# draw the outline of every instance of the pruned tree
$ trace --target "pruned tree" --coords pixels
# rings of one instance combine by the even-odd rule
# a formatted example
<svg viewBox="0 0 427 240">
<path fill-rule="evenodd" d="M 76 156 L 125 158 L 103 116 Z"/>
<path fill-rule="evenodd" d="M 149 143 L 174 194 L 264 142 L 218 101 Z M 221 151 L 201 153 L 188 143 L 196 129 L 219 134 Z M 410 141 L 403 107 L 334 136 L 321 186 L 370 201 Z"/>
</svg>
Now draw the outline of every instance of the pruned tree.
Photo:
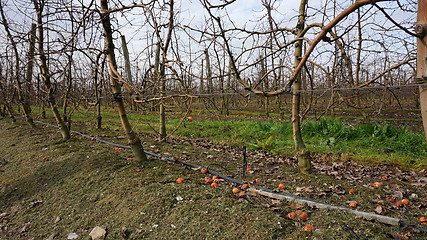
<svg viewBox="0 0 427 240">
<path fill-rule="evenodd" d="M 366 19 L 369 11 L 375 8 L 400 29 L 406 33 L 414 34 L 397 23 L 387 14 L 383 8 L 378 6 L 378 2 L 394 2 L 387 0 L 359 0 L 352 3 L 347 7 L 340 10 L 332 18 L 326 14 L 328 7 L 326 6 L 330 1 L 326 2 L 324 9 L 314 9 L 315 13 L 321 14 L 322 23 L 305 24 L 307 1 L 303 0 L 300 3 L 300 9 L 296 28 L 290 29 L 284 27 L 274 26 L 271 15 L 272 3 L 268 1 L 263 1 L 267 14 L 267 30 L 251 30 L 245 27 L 240 29 L 231 19 L 226 10 L 221 12 L 224 9 L 230 9 L 235 2 L 232 1 L 214 5 L 213 1 L 200 0 L 206 10 L 210 19 L 215 23 L 216 28 L 208 32 L 204 30 L 198 30 L 203 34 L 217 43 L 221 38 L 221 44 L 230 57 L 233 74 L 238 82 L 247 90 L 258 95 L 266 97 L 277 96 L 287 93 L 293 93 L 292 120 L 294 132 L 294 144 L 300 163 L 301 172 L 310 172 L 310 154 L 303 141 L 301 133 L 300 111 L 302 83 L 301 74 L 304 69 L 308 69 L 308 63 L 312 64 L 311 72 L 306 74 L 310 80 L 310 88 L 314 90 L 313 76 L 315 72 L 314 66 L 326 75 L 331 87 L 335 88 L 340 86 L 353 87 L 361 87 L 375 82 L 374 78 L 381 77 L 402 66 L 413 58 L 409 56 L 392 67 L 384 67 L 384 71 L 363 82 L 360 79 L 360 68 L 362 61 L 360 54 L 351 54 L 349 44 L 344 42 L 344 36 L 350 32 L 356 27 L 358 48 L 361 49 L 363 40 L 378 43 L 382 41 L 367 39 L 361 39 L 362 28 L 361 24 L 362 18 Z M 272 60 L 265 74 L 255 83 L 244 80 L 243 74 L 248 69 L 252 68 L 271 56 L 280 52 L 286 56 L 286 52 L 282 51 L 291 44 L 295 44 L 294 67 L 289 69 L 290 73 L 286 82 L 281 86 L 276 85 L 276 89 L 272 91 L 260 89 L 262 80 L 267 79 L 269 74 L 273 76 L 277 68 L 287 68 L 283 63 L 277 64 Z M 319 64 L 309 58 L 315 53 L 314 59 L 321 59 L 322 50 L 317 50 L 319 46 L 327 48 L 327 44 L 335 45 L 340 57 L 331 58 L 335 61 L 334 68 L 342 63 L 340 71 L 333 70 L 332 74 Z M 232 39 L 239 34 L 244 34 L 248 36 L 242 41 L 255 43 L 250 47 L 244 45 L 241 52 L 233 54 L 232 47 Z M 241 60 L 248 52 L 252 53 L 259 48 L 263 48 L 264 56 L 260 59 L 248 58 Z M 360 12 L 354 24 L 349 17 L 365 6 L 369 6 L 368 11 Z M 280 35 L 294 35 L 292 40 L 278 41 Z M 266 47 L 274 40 L 277 50 L 265 51 Z M 311 97 L 305 113 L 310 109 L 313 102 Z M 307 50 L 303 52 L 303 42 L 309 43 Z M 336 101 L 332 97 L 328 107 L 335 105 Z M 341 26 L 342 32 L 337 33 L 336 26 Z M 340 102 L 347 102 L 348 98 L 341 98 Z M 260 44 L 261 39 L 266 39 L 266 44 Z M 307 38 L 307 34 L 315 37 L 311 40 Z M 346 20 L 349 25 L 339 25 Z M 226 29 L 227 22 L 232 27 Z M 352 60 L 353 56 L 356 56 L 356 60 Z M 336 6 L 332 9 L 335 13 Z M 285 60 L 289 62 L 289 57 Z M 341 79 L 337 78 L 341 74 Z M 356 64 L 356 72 L 354 69 Z"/>
<path fill-rule="evenodd" d="M 52 74 L 49 70 L 49 66 L 47 62 L 47 57 L 44 48 L 45 43 L 44 40 L 44 31 L 43 12 L 46 2 L 45 0 L 32 0 L 34 9 L 36 13 L 37 25 L 38 35 L 37 39 L 38 47 L 38 53 L 40 60 L 40 75 L 44 83 L 47 93 L 48 102 L 51 108 L 55 118 L 58 125 L 63 139 L 67 141 L 70 137 L 70 131 L 61 117 L 57 107 L 57 105 L 55 97 L 54 90 L 51 80 Z"/>
<path fill-rule="evenodd" d="M 2 20 L 2 24 L 6 32 L 12 48 L 14 56 L 14 62 L 15 62 L 13 78 L 14 78 L 15 85 L 20 103 L 23 109 L 26 120 L 30 126 L 35 127 L 31 114 L 31 109 L 28 103 L 29 103 L 25 98 L 24 92 L 22 88 L 21 77 L 21 71 L 22 73 L 21 67 L 20 60 L 17 43 L 14 37 L 11 32 L 8 22 L 4 12 L 3 6 L 3 2 L 0 0 L 0 13 Z M 30 46 L 31 48 L 31 43 Z"/>
<path fill-rule="evenodd" d="M 303 173 L 311 173 L 311 159 L 310 152 L 307 147 L 306 147 L 302 137 L 301 124 L 300 114 L 301 98 L 300 92 L 302 83 L 301 70 L 295 77 L 293 85 L 292 119 L 293 133 L 294 146 L 297 153 L 297 157 L 300 171 Z M 300 4 L 298 21 L 296 28 L 296 37 L 299 38 L 303 37 L 305 25 L 305 20 L 307 4 L 307 0 L 301 0 Z M 303 54 L 303 40 L 298 40 L 295 44 L 295 68 L 299 67 Z"/>
<path fill-rule="evenodd" d="M 120 81 L 121 77 L 117 70 L 117 66 L 116 59 L 114 51 L 114 46 L 112 34 L 112 28 L 110 18 L 110 10 L 108 6 L 108 0 L 100 0 L 101 12 L 101 20 L 104 32 L 105 44 L 105 53 L 109 60 L 110 76 L 111 84 L 113 92 L 113 97 L 116 104 L 123 128 L 125 132 L 129 142 L 129 144 L 135 156 L 136 160 L 141 162 L 147 160 L 146 154 L 141 143 L 141 141 L 134 131 L 127 117 L 126 110 L 124 104 Z"/>
</svg>

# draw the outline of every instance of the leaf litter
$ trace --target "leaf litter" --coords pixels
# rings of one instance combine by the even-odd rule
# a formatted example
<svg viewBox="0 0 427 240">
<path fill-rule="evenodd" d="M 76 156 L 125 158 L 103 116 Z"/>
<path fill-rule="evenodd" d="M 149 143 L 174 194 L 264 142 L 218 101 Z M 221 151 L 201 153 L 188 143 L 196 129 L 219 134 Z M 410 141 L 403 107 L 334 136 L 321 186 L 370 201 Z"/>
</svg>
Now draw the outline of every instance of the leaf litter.
<svg viewBox="0 0 427 240">
<path fill-rule="evenodd" d="M 316 155 L 313 164 L 315 171 L 314 175 L 306 176 L 298 175 L 296 158 L 292 157 L 248 151 L 248 159 L 252 169 L 245 180 L 253 183 L 257 177 L 262 179 L 261 186 L 275 189 L 278 183 L 286 183 L 286 192 L 323 201 L 329 203 L 342 206 L 348 201 L 358 202 L 358 210 L 396 217 L 414 224 L 414 219 L 424 213 L 427 205 L 426 198 L 426 172 L 405 171 L 387 165 L 381 166 L 365 166 L 348 161 L 341 161 L 335 163 L 323 162 L 321 155 Z M 313 209 L 306 206 L 266 199 L 258 196 L 248 196 L 244 199 L 240 198 L 230 198 L 225 191 L 231 191 L 232 184 L 227 183 L 221 184 L 218 189 L 200 189 L 205 195 L 193 194 L 190 189 L 197 189 L 204 184 L 193 184 L 201 178 L 200 171 L 193 173 L 185 172 L 189 177 L 193 176 L 192 183 L 184 184 L 180 195 L 175 195 L 174 200 L 179 201 L 178 196 L 190 200 L 180 207 L 168 204 L 168 198 L 160 198 L 160 202 L 148 200 L 151 209 L 180 208 L 193 203 L 209 211 L 218 206 L 223 213 L 228 211 L 222 208 L 221 201 L 230 202 L 225 206 L 231 210 L 239 202 L 246 210 L 262 207 L 274 214 L 259 213 L 254 214 L 249 211 L 244 214 L 247 227 L 247 221 L 256 221 L 269 215 L 268 219 L 278 218 L 275 223 L 281 222 L 281 228 L 274 230 L 268 228 L 253 228 L 252 236 L 262 236 L 303 239 L 308 235 L 299 228 L 304 224 L 287 220 L 284 213 L 300 209 L 310 212 L 308 221 L 315 225 L 314 236 L 328 235 L 343 238 L 351 236 L 340 228 L 340 222 L 345 221 L 361 236 L 381 239 L 397 234 L 414 239 L 422 239 L 426 235 L 411 229 L 403 234 L 401 229 L 361 220 L 350 214 L 323 209 Z M 167 151 L 171 156 L 178 156 L 183 159 L 205 166 L 214 161 L 238 173 L 242 154 L 239 148 L 227 146 L 217 146 L 206 140 L 192 141 L 174 138 L 168 143 L 159 144 L 151 149 L 159 153 L 171 144 L 175 146 Z M 162 181 L 166 182 L 176 178 L 170 176 L 183 170 L 176 169 L 170 172 L 171 165 L 165 169 L 156 162 L 156 167 L 144 166 L 144 174 L 154 177 L 152 179 L 139 175 L 146 180 L 129 179 L 131 184 L 126 188 L 146 186 L 150 189 L 146 194 L 152 195 L 157 192 L 151 187 Z M 167 224 L 176 226 L 175 234 L 182 234 L 183 228 L 181 221 L 172 214 L 168 217 L 158 212 L 144 220 L 142 225 L 129 226 L 132 230 L 129 236 L 150 236 L 153 225 L 151 221 L 162 219 Z M 11 222 L 21 222 L 28 218 L 23 209 L 14 212 L 12 217 L 2 224 L 2 229 L 9 229 L 1 234 L 13 233 L 13 226 Z M 133 162 L 125 161 L 118 168 L 110 161 L 111 167 L 106 165 L 109 172 L 117 177 L 130 167 L 137 170 Z M 11 206 L 19 204 L 19 198 L 13 197 L 6 203 L 1 197 L 0 211 L 13 213 Z M 405 197 L 411 199 L 411 205 L 396 209 L 393 201 L 387 201 L 388 196 L 400 200 Z M 210 238 L 235 236 L 228 232 L 218 235 L 218 228 L 214 227 L 209 233 Z M 130 214 L 136 206 L 129 201 L 135 195 L 126 193 L 129 199 L 125 201 Z M 96 202 L 104 200 L 110 190 L 106 189 L 104 197 L 87 196 L 87 200 Z M 189 224 L 190 218 L 201 224 L 209 223 L 190 214 L 183 223 Z M 117 224 L 117 231 L 112 230 L 112 236 L 119 235 L 124 223 L 119 220 Z M 70 224 L 67 215 L 61 210 L 62 221 L 56 224 Z M 37 228 L 46 229 L 37 224 L 37 227 L 26 228 L 22 234 L 29 234 L 27 230 L 37 232 Z M 382 187 L 377 189 L 372 187 L 373 180 L 382 182 Z M 36 206 L 44 209 L 50 200 L 41 197 L 45 203 Z M 70 205 L 68 210 L 81 215 L 77 209 Z M 89 145 L 85 141 L 73 142 L 73 145 Z M 384 174 L 390 177 L 386 183 L 380 179 Z M 55 141 L 55 136 L 43 140 L 43 142 Z M 87 226 L 79 230 L 84 232 L 94 226 Z M 161 228 L 156 228 L 156 234 L 163 234 Z M 356 189 L 355 194 L 346 194 L 351 189 Z M 91 211 L 86 214 L 100 215 L 95 211 Z M 174 183 L 167 186 L 178 190 Z M 52 233 L 46 232 L 42 236 L 49 237 Z M 9 186 L 4 192 L 11 195 Z M 221 212 L 213 211 L 214 215 L 221 215 Z M 59 159 L 48 162 L 53 165 Z M 116 193 L 125 194 L 125 189 Z M 230 213 L 221 217 L 227 219 Z M 99 172 L 93 176 L 103 176 Z M 193 198 L 205 199 L 201 202 Z M 63 231 L 57 236 L 65 236 Z M 158 191 L 157 198 L 163 194 Z M 117 223 L 111 222 L 112 228 Z M 186 154 L 179 156 L 184 150 Z M 97 163 L 89 159 L 92 164 Z M 96 167 L 89 167 L 94 171 Z M 184 236 L 191 236 L 191 232 Z M 53 151 L 50 147 L 47 152 Z M 160 171 L 169 171 L 165 174 Z"/>
</svg>

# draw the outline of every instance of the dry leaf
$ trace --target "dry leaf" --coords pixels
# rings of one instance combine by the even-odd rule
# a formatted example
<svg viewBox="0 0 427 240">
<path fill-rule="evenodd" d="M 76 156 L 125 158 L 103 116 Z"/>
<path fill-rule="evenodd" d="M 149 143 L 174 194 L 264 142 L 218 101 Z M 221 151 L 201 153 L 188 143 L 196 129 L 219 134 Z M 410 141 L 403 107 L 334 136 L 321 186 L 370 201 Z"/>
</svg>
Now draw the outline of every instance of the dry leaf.
<svg viewBox="0 0 427 240">
<path fill-rule="evenodd" d="M 33 208 L 42 203 L 44 202 L 40 200 L 37 201 L 31 202 L 28 207 L 29 209 Z"/>
<path fill-rule="evenodd" d="M 384 201 L 379 199 L 369 199 L 369 202 L 372 203 L 377 204 L 384 205 Z"/>
<path fill-rule="evenodd" d="M 58 237 L 58 233 L 53 233 L 46 239 L 49 240 L 53 240 L 57 235 Z"/>
<path fill-rule="evenodd" d="M 32 222 L 29 222 L 25 224 L 18 232 L 18 233 L 22 233 L 26 232 L 29 227 L 30 229 L 31 223 Z"/>
<path fill-rule="evenodd" d="M 4 212 L 0 214 L 0 218 L 5 217 L 9 215 L 9 213 L 5 212 Z"/>
<path fill-rule="evenodd" d="M 378 214 L 380 215 L 384 215 L 386 211 L 384 207 L 380 205 L 377 205 L 374 211 Z"/>
</svg>

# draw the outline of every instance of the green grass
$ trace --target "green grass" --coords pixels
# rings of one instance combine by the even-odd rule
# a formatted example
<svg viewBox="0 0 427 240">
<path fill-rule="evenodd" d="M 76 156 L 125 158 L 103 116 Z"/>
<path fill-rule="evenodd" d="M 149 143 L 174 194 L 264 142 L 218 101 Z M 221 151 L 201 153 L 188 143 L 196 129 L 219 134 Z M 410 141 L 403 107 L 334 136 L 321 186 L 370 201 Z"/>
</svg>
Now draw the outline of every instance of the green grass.
<svg viewBox="0 0 427 240">
<path fill-rule="evenodd" d="M 316 151 L 325 152 L 329 151 L 336 152 L 344 152 L 362 155 L 359 159 L 365 159 L 370 156 L 374 159 L 382 159 L 380 163 L 383 161 L 397 164 L 406 169 L 410 168 L 419 169 L 426 167 L 427 147 L 425 136 L 421 134 L 417 134 L 409 131 L 407 127 L 398 127 L 385 123 L 381 124 L 375 123 L 351 125 L 347 125 L 343 121 L 334 119 L 333 120 L 323 119 L 317 122 L 312 121 L 305 124 L 303 134 L 312 147 Z"/>
<path fill-rule="evenodd" d="M 398 127 L 385 123 L 381 124 L 376 123 L 353 124 L 337 119 L 322 119 L 318 121 L 307 121 L 303 123 L 303 138 L 308 148 L 315 153 L 332 153 L 338 155 L 337 160 L 353 160 L 364 164 L 379 165 L 386 163 L 399 166 L 404 169 L 419 170 L 426 167 L 427 145 L 424 135 L 411 132 L 407 127 Z M 294 151 L 291 122 L 256 119 L 246 120 L 223 116 L 222 121 L 209 118 L 210 114 L 198 112 L 193 113 L 195 121 L 183 123 L 174 136 L 191 139 L 206 139 L 222 145 L 239 146 L 246 145 L 253 150 L 260 150 L 259 143 L 265 143 L 271 137 L 266 150 L 273 153 L 292 155 Z M 158 115 L 141 115 L 133 113 L 127 115 L 136 132 L 153 133 L 158 130 Z M 121 130 L 121 124 L 116 112 L 110 110 L 102 112 L 103 120 L 103 126 L 116 130 Z M 96 125 L 96 116 L 94 112 L 75 111 L 72 116 L 72 120 Z M 182 115 L 169 112 L 166 124 L 169 131 L 175 128 L 180 122 Z"/>
<path fill-rule="evenodd" d="M 32 129 L 22 120 L 13 123 L 8 119 L 0 119 L 0 191 L 0 212 L 10 213 L 1 219 L 0 239 L 46 239 L 53 233 L 58 233 L 57 239 L 65 239 L 68 233 L 75 232 L 83 239 L 88 239 L 89 232 L 96 226 L 107 227 L 108 239 L 121 239 L 120 232 L 124 226 L 128 229 L 128 239 L 354 239 L 353 235 L 342 228 L 342 224 L 347 224 L 363 239 L 389 239 L 389 234 L 404 231 L 397 226 L 389 226 L 373 221 L 367 221 L 341 211 L 311 208 L 304 206 L 297 207 L 309 213 L 308 221 L 292 220 L 285 217 L 287 213 L 295 211 L 296 206 L 287 202 L 272 205 L 272 200 L 259 196 L 249 196 L 247 200 L 239 199 L 230 191 L 236 185 L 222 181 L 216 189 L 204 184 L 205 175 L 179 165 L 152 158 L 141 165 L 126 159 L 133 154 L 129 151 L 116 151 L 110 146 L 78 137 L 63 141 L 55 128 L 38 125 L 38 129 Z M 236 179 L 250 182 L 257 178 L 261 179 L 261 186 L 272 189 L 276 189 L 278 183 L 286 183 L 286 193 L 298 193 L 302 196 L 338 206 L 348 206 L 347 200 L 358 201 L 358 210 L 371 212 L 378 206 L 369 199 L 382 199 L 387 210 L 387 216 L 395 217 L 414 224 L 424 213 L 420 206 L 426 203 L 426 186 L 413 185 L 415 178 L 400 180 L 395 176 L 380 189 L 369 188 L 373 179 L 377 180 L 381 175 L 354 181 L 345 181 L 321 174 L 302 175 L 295 169 L 275 158 L 250 156 L 249 160 L 254 173 L 248 172 L 247 177 L 235 176 Z M 240 157 L 226 151 L 191 145 L 176 143 L 181 141 L 160 143 L 141 136 L 149 150 L 203 166 L 216 162 L 236 173 L 241 163 Z M 252 134 L 265 141 L 270 136 L 264 132 L 290 133 L 290 124 L 278 124 L 274 122 L 236 122 L 194 121 L 182 126 L 182 130 L 211 125 L 210 133 L 218 137 L 228 136 L 230 143 L 237 134 L 256 142 Z M 109 134 L 108 140 L 124 144 L 124 139 L 118 138 L 124 132 L 106 129 L 98 130 L 93 128 L 94 120 L 92 114 L 82 112 L 72 118 L 81 121 L 74 124 L 72 129 L 92 135 Z M 412 205 L 401 209 L 393 208 L 394 203 L 384 201 L 385 197 L 395 193 L 396 186 L 408 195 L 414 193 L 419 197 L 411 198 Z M 317 194 L 339 185 L 347 191 L 351 188 L 357 189 L 354 195 L 345 194 L 339 195 L 330 193 L 326 196 Z M 104 113 L 105 123 L 120 128 L 116 113 Z M 138 121 L 138 115 L 130 116 L 136 128 L 143 128 L 144 123 Z M 301 231 L 305 224 L 315 225 L 316 231 L 312 233 Z M 426 234 L 412 231 L 412 239 L 425 239 Z M 158 120 L 150 115 L 141 117 L 153 124 Z M 18 233 L 28 221 L 32 225 L 26 232 Z M 313 193 L 297 190 L 301 187 L 313 188 Z M 184 184 L 175 184 L 178 177 L 185 178 Z M 174 126 L 179 120 L 170 120 L 168 127 Z M 42 201 L 38 206 L 28 207 L 34 201 Z M 43 121 L 55 123 L 51 117 Z M 58 216 L 60 222 L 54 222 Z M 43 157 L 50 157 L 44 162 Z"/>
</svg>

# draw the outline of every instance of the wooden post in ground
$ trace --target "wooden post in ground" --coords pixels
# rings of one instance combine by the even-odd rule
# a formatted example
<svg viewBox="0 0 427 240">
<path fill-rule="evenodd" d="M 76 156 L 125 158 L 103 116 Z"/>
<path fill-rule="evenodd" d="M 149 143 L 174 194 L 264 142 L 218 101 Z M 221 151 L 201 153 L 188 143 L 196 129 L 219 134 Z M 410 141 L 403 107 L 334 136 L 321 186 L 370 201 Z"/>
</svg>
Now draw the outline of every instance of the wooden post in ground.
<svg viewBox="0 0 427 240">
<path fill-rule="evenodd" d="M 417 67 L 416 82 L 420 84 L 427 84 L 427 0 L 418 0 L 418 8 L 417 23 L 415 29 L 416 33 L 421 36 L 417 40 Z M 420 101 L 421 111 L 423 122 L 424 130 L 427 139 L 427 86 L 419 86 L 420 96 Z"/>
</svg>

